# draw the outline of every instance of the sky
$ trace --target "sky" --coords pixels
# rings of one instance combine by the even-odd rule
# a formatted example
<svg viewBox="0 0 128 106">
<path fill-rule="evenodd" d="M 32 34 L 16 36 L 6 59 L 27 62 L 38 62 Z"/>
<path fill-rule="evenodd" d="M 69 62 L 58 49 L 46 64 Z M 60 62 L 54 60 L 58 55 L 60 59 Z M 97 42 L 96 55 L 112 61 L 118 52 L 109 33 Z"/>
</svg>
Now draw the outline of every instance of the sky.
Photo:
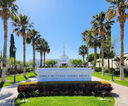
<svg viewBox="0 0 128 106">
<path fill-rule="evenodd" d="M 71 58 L 82 58 L 78 53 L 78 48 L 82 45 L 86 43 L 82 42 L 82 37 L 81 33 L 85 30 L 87 30 L 91 28 L 90 21 L 92 20 L 92 16 L 94 16 L 102 11 L 104 11 L 105 12 L 108 8 L 109 4 L 104 0 L 17 0 L 16 4 L 20 7 L 18 12 L 26 15 L 30 17 L 30 22 L 34 22 L 34 26 L 33 29 L 35 29 L 40 32 L 41 36 L 42 37 L 46 39 L 46 41 L 48 41 L 51 51 L 47 56 L 48 59 L 54 59 L 59 58 L 62 54 L 63 50 L 63 46 L 65 43 L 66 49 L 66 54 Z M 119 24 L 117 21 L 112 27 L 112 41 L 116 39 L 115 49 L 113 50 L 117 53 L 115 54 L 120 54 L 120 29 Z M 23 60 L 23 41 L 22 37 L 17 37 L 16 33 L 15 35 L 14 33 L 15 43 L 17 50 L 16 56 L 17 60 Z M 128 22 L 126 22 L 125 27 L 124 48 L 124 52 L 127 53 L 128 51 Z M 4 32 L 2 19 L 0 19 L 0 50 L 3 50 Z M 8 35 L 7 54 L 9 58 L 10 37 L 11 33 L 14 28 L 11 24 L 11 20 L 9 20 L 8 23 Z M 30 45 L 26 45 L 26 60 L 28 61 L 33 58 L 32 50 L 32 46 Z M 37 51 L 36 54 L 36 58 L 40 60 L 40 55 Z M 94 53 L 94 49 L 90 49 L 88 53 Z"/>
</svg>

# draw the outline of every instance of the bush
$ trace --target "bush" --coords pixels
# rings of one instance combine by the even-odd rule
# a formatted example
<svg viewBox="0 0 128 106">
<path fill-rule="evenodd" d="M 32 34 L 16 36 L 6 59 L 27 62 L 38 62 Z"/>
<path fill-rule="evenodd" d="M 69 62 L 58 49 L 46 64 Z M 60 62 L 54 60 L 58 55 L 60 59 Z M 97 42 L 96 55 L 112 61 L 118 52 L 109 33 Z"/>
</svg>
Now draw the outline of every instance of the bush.
<svg viewBox="0 0 128 106">
<path fill-rule="evenodd" d="M 23 95 L 21 96 L 22 92 L 23 93 L 27 96 L 26 97 L 45 96 L 71 96 L 78 95 L 89 96 L 93 94 L 94 96 L 94 94 L 98 95 L 100 94 L 99 92 L 105 91 L 107 95 L 108 94 L 111 92 L 112 88 L 110 83 L 103 81 L 81 81 L 83 82 L 79 81 L 73 81 L 71 82 L 28 82 L 22 83 L 18 85 L 18 91 L 20 95 L 21 98 L 22 97 L 23 97 Z"/>
<path fill-rule="evenodd" d="M 101 67 L 96 67 L 95 70 L 97 72 L 101 72 Z"/>
<path fill-rule="evenodd" d="M 33 71 L 33 68 L 31 67 L 27 67 L 26 69 L 26 73 L 27 72 Z"/>
<path fill-rule="evenodd" d="M 104 70 L 105 73 L 108 73 L 108 67 L 105 67 Z"/>
</svg>

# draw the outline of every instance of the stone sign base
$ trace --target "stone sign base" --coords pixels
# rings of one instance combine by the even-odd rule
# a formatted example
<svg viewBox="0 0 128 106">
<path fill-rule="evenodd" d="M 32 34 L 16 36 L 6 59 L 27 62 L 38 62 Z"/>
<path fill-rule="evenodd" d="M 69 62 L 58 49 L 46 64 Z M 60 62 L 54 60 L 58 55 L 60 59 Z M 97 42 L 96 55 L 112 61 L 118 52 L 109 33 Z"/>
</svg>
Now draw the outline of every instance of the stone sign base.
<svg viewBox="0 0 128 106">
<path fill-rule="evenodd" d="M 37 78 L 38 82 L 45 81 L 91 81 L 91 73 L 93 72 L 91 68 L 39 68 L 36 70 Z"/>
</svg>

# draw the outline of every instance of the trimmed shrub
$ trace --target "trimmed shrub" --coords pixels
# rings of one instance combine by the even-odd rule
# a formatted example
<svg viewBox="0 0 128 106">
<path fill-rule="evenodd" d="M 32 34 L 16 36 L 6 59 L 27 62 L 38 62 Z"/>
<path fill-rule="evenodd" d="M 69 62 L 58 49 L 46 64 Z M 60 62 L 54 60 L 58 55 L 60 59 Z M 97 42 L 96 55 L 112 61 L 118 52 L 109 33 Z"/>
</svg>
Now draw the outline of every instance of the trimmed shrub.
<svg viewBox="0 0 128 106">
<path fill-rule="evenodd" d="M 83 82 L 79 81 L 73 81 L 69 82 L 27 82 L 19 84 L 18 88 L 19 96 L 19 97 L 23 97 L 22 93 L 23 93 L 27 96 L 26 97 L 48 96 L 72 96 L 77 95 L 86 96 L 90 96 L 95 94 L 97 95 L 101 94 L 102 91 L 105 91 L 107 96 L 110 92 L 111 92 L 112 88 L 111 84 L 107 82 L 103 81 L 81 81 Z"/>
<path fill-rule="evenodd" d="M 95 70 L 97 72 L 101 72 L 101 67 L 96 67 Z"/>
</svg>

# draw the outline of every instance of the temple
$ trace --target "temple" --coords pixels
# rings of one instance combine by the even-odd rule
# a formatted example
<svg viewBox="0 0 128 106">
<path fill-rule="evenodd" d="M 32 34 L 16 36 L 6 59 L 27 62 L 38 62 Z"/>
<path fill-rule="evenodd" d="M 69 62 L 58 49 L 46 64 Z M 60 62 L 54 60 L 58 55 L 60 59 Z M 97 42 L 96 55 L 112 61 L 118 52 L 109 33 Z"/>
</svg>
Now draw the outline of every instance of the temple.
<svg viewBox="0 0 128 106">
<path fill-rule="evenodd" d="M 55 65 L 56 67 L 65 66 L 74 66 L 69 62 L 73 59 L 70 59 L 66 54 L 66 48 L 64 44 L 63 47 L 63 52 L 61 56 L 59 57 L 61 58 L 55 59 L 46 59 L 49 60 L 53 60 L 57 61 L 57 64 Z M 36 62 L 37 68 L 40 64 L 40 60 L 36 60 Z"/>
</svg>

